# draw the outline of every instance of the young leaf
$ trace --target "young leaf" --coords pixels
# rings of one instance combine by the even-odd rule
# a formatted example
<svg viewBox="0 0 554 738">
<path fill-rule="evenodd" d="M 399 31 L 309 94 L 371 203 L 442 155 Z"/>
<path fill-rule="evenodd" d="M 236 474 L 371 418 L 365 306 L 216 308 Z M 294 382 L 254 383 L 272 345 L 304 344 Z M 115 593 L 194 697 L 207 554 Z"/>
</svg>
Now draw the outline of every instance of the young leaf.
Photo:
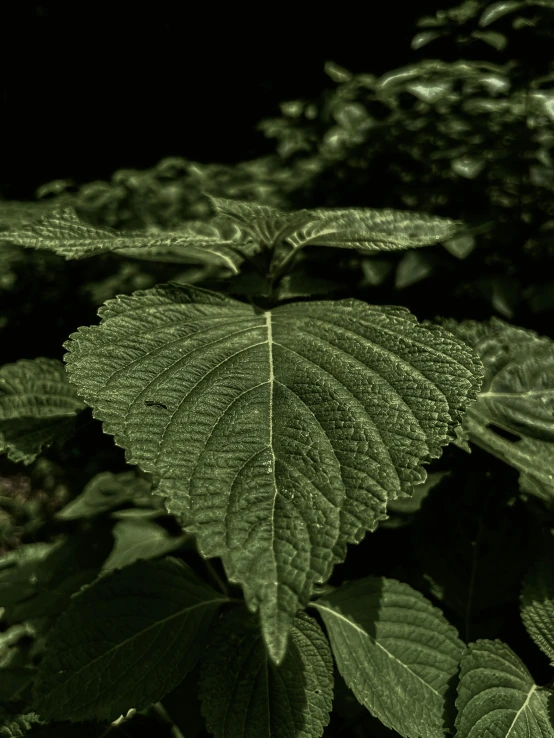
<svg viewBox="0 0 554 738">
<path fill-rule="evenodd" d="M 444 321 L 444 325 L 474 348 L 481 356 L 485 369 L 485 376 L 480 395 L 465 416 L 463 425 L 472 441 L 520 471 L 522 481 L 528 491 L 537 486 L 549 490 L 554 497 L 554 342 L 546 337 L 540 337 L 533 331 L 513 326 L 497 318 L 493 318 L 488 322 L 464 321 L 458 324 L 453 321 Z M 494 431 L 494 426 L 520 437 L 513 442 Z"/>
<path fill-rule="evenodd" d="M 526 629 L 535 642 L 549 658 L 554 666 L 554 579 L 552 565 L 554 558 L 554 546 L 550 537 L 542 555 L 529 570 L 525 579 L 521 594 L 520 603 L 521 616 Z"/>
<path fill-rule="evenodd" d="M 200 696 L 208 730 L 217 738 L 257 738 L 261 736 L 319 738 L 328 722 L 333 699 L 333 662 L 327 639 L 316 621 L 303 612 L 298 613 L 293 622 L 290 647 L 283 662 L 277 667 L 270 661 L 256 620 L 241 608 L 234 608 L 221 619 L 213 633 L 201 661 Z"/>
<path fill-rule="evenodd" d="M 388 727 L 409 738 L 442 738 L 449 721 L 448 693 L 457 672 L 463 646 L 454 628 L 448 624 L 441 612 L 420 594 L 409 586 L 392 579 L 369 577 L 356 582 L 349 582 L 313 603 L 322 616 L 330 639 L 332 651 L 340 673 L 361 704 Z"/>
<path fill-rule="evenodd" d="M 277 208 L 219 198 L 211 198 L 218 215 L 230 218 L 254 238 L 267 245 L 274 245 L 284 239 L 296 249 L 311 244 L 344 248 L 358 249 L 366 252 L 383 250 L 388 251 L 432 244 L 452 237 L 462 222 L 442 217 L 390 209 L 365 209 L 357 208 L 333 209 L 325 208 L 285 211 Z"/>
<path fill-rule="evenodd" d="M 357 249 L 364 252 L 383 251 L 390 251 L 429 245 L 451 238 L 458 230 L 461 222 L 428 214 L 389 209 L 369 209 L 347 208 L 345 209 L 317 209 L 301 211 L 311 218 L 311 222 L 287 237 L 287 241 L 296 248 L 311 244 L 326 246 Z"/>
<path fill-rule="evenodd" d="M 113 720 L 131 708 L 142 709 L 159 700 L 176 686 L 195 664 L 200 655 L 215 612 L 227 599 L 196 579 L 194 574 L 182 561 L 167 558 L 159 561 L 139 561 L 129 567 L 106 574 L 73 598 L 68 609 L 57 621 L 49 636 L 46 654 L 40 664 L 34 689 L 34 707 L 43 718 L 78 721 L 87 719 Z"/>
<path fill-rule="evenodd" d="M 405 308 L 370 306 L 356 300 L 293 303 L 265 312 L 220 294 L 185 285 L 168 284 L 110 301 L 100 310 L 101 325 L 81 328 L 66 342 L 68 373 L 115 441 L 126 449 L 128 460 L 161 477 L 157 493 L 167 496 L 166 506 L 196 538 L 204 557 L 222 556 L 230 580 L 242 583 L 250 610 L 261 610 L 262 630 L 276 664 L 284 657 L 288 630 L 296 611 L 308 602 L 314 583 L 327 580 L 334 562 L 344 558 L 347 542 L 357 542 L 384 517 L 387 502 L 426 478 L 421 465 L 440 455 L 442 446 L 452 438 L 466 405 L 475 397 L 480 382 L 480 364 L 471 350 L 441 328 L 424 329 Z"/>
<path fill-rule="evenodd" d="M 282 240 L 291 232 L 301 224 L 307 221 L 304 211 L 285 211 L 272 206 L 234 200 L 226 198 L 217 198 L 209 196 L 209 198 L 218 216 L 228 219 L 238 225 L 245 235 L 250 237 L 266 246 L 271 246 Z"/>
<path fill-rule="evenodd" d="M 64 366 L 60 361 L 44 358 L 38 358 L 31 360 L 23 360 L 0 367 L 0 453 L 6 453 L 12 461 L 28 464 L 34 461 L 44 447 L 69 434 L 73 426 L 73 421 L 78 412 L 84 409 L 85 405 L 77 396 L 74 389 L 69 383 Z"/>
<path fill-rule="evenodd" d="M 488 735 L 498 738 L 552 738 L 554 731 L 550 718 L 552 714 L 554 696 L 551 691 L 537 686 L 526 667 L 507 645 L 498 640 L 483 640 L 470 644 L 461 661 L 461 672 L 456 703 L 458 714 L 456 720 L 456 738 L 471 738 Z"/>
<path fill-rule="evenodd" d="M 127 256 L 173 262 L 197 262 L 223 266 L 238 274 L 238 266 L 242 260 L 240 253 L 235 250 L 240 246 L 239 231 L 228 224 L 218 224 L 193 221 L 186 223 L 177 231 L 146 230 L 142 231 L 117 231 L 107 227 L 98 227 L 80 220 L 74 208 L 70 207 L 49 213 L 42 218 L 32 223 L 2 234 L 3 239 L 25 247 L 51 250 L 67 259 L 76 259 L 116 250 Z"/>
</svg>

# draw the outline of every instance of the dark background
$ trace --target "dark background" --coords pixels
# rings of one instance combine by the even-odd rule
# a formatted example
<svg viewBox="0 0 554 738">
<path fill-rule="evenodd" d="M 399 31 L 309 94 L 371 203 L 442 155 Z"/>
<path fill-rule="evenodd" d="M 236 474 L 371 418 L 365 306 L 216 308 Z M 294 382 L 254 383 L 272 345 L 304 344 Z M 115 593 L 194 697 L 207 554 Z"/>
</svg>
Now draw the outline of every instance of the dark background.
<svg viewBox="0 0 554 738">
<path fill-rule="evenodd" d="M 258 120 L 279 114 L 278 103 L 283 100 L 314 97 L 331 84 L 322 67 L 329 59 L 355 72 L 382 73 L 422 57 L 409 48 L 417 17 L 458 4 L 446 1 L 343 3 L 323 6 L 270 4 L 237 5 L 160 1 L 148 4 L 65 2 L 30 2 L 14 0 L 1 9 L 2 41 L 0 196 L 12 199 L 30 199 L 39 185 L 55 179 L 73 179 L 77 184 L 110 177 L 119 168 L 148 168 L 166 156 L 177 155 L 201 162 L 231 163 L 274 152 L 274 143 L 255 130 Z M 440 55 L 437 46 L 429 56 Z"/>
</svg>

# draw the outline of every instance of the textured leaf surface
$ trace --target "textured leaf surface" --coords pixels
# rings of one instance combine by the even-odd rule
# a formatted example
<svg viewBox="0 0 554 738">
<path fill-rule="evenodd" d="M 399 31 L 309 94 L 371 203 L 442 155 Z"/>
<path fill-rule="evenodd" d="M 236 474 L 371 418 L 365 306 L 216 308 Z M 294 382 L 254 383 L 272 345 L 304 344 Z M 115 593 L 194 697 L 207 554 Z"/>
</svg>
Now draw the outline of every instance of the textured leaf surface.
<svg viewBox="0 0 554 738">
<path fill-rule="evenodd" d="M 429 245 L 453 237 L 461 222 L 423 213 L 414 213 L 391 209 L 329 208 L 306 209 L 288 212 L 277 208 L 219 198 L 211 198 L 219 215 L 225 216 L 236 222 L 253 237 L 269 245 L 285 239 L 296 249 L 309 244 L 358 249 L 363 251 L 392 250 Z"/>
<path fill-rule="evenodd" d="M 412 738 L 442 738 L 445 726 L 449 721 L 448 697 L 453 679 L 457 672 L 463 646 L 454 628 L 448 624 L 441 612 L 419 593 L 406 584 L 387 578 L 369 577 L 360 581 L 347 583 L 313 603 L 322 616 L 330 639 L 332 651 L 340 673 L 361 704 L 386 725 L 402 735 Z"/>
<path fill-rule="evenodd" d="M 474 348 L 480 355 L 485 368 L 485 377 L 478 399 L 469 409 L 464 419 L 464 426 L 470 440 L 522 472 L 520 480 L 526 491 L 532 492 L 536 486 L 554 498 L 554 343 L 550 338 L 538 336 L 534 331 L 513 326 L 497 318 L 484 323 L 467 321 L 457 324 L 453 321 L 445 321 L 444 325 Z M 495 432 L 494 426 L 521 437 L 512 441 Z"/>
<path fill-rule="evenodd" d="M 141 709 L 159 700 L 176 686 L 196 662 L 201 652 L 214 613 L 227 599 L 199 581 L 188 567 L 176 559 L 168 558 L 158 562 L 140 561 L 127 568 L 107 574 L 82 591 L 73 599 L 66 613 L 58 619 L 48 639 L 46 655 L 40 664 L 34 690 L 35 707 L 41 716 L 49 719 L 74 720 L 99 719 L 113 720 L 131 708 Z"/>
<path fill-rule="evenodd" d="M 219 622 L 202 657 L 201 666 L 200 696 L 208 730 L 217 738 L 258 738 L 263 735 L 277 738 L 319 738 L 328 722 L 333 699 L 333 663 L 328 641 L 316 621 L 304 613 L 299 613 L 293 622 L 289 648 L 283 663 L 277 667 L 270 661 L 256 620 L 241 608 L 235 608 Z"/>
<path fill-rule="evenodd" d="M 479 738 L 490 735 L 496 738 L 552 738 L 554 731 L 551 721 L 553 698 L 552 692 L 537 686 L 525 666 L 507 645 L 498 640 L 480 640 L 470 644 L 462 659 L 460 679 L 456 704 L 458 709 L 456 738 Z"/>
<path fill-rule="evenodd" d="M 31 463 L 45 446 L 68 433 L 72 427 L 73 419 L 86 406 L 77 396 L 74 388 L 70 384 L 63 364 L 59 361 L 43 358 L 23 360 L 0 367 L 0 452 L 6 453 L 11 460 L 18 462 Z"/>
<path fill-rule="evenodd" d="M 226 266 L 234 273 L 238 273 L 238 264 L 243 260 L 237 251 L 239 231 L 226 224 L 219 225 L 195 221 L 185 224 L 177 231 L 163 231 L 155 229 L 147 231 L 117 231 L 107 227 L 97 227 L 81 220 L 73 208 L 69 207 L 46 214 L 42 218 L 20 228 L 3 233 L 2 237 L 8 241 L 26 247 L 51 250 L 68 259 L 82 258 L 108 251 L 121 250 L 125 255 L 162 261 L 185 262 L 197 261 Z"/>
<path fill-rule="evenodd" d="M 136 507 L 155 507 L 159 498 L 154 497 L 151 492 L 151 483 L 138 475 L 133 471 L 116 474 L 108 472 L 99 473 L 87 483 L 82 493 L 70 502 L 56 514 L 59 519 L 69 520 L 83 518 L 91 518 L 110 511 L 123 505 L 132 503 Z"/>
<path fill-rule="evenodd" d="M 522 620 L 529 634 L 554 665 L 554 575 L 553 571 L 554 555 L 554 545 L 550 537 L 543 553 L 529 570 L 525 579 L 521 594 L 520 607 Z"/>
<path fill-rule="evenodd" d="M 276 661 L 284 656 L 288 628 L 296 611 L 308 602 L 314 583 L 327 580 L 335 561 L 344 559 L 346 543 L 358 541 L 384 517 L 387 502 L 426 478 L 421 465 L 440 455 L 479 384 L 479 361 L 467 347 L 441 328 L 424 329 L 405 308 L 375 307 L 356 301 L 290 303 L 267 313 L 224 296 L 193 287 L 170 284 L 110 301 L 100 310 L 101 326 L 79 329 L 66 345 L 68 372 L 108 432 L 127 450 L 127 459 L 161 478 L 157 491 L 168 498 L 166 506 L 197 539 L 204 557 L 222 556 L 229 578 L 242 584 L 250 610 L 260 609 L 264 636 Z"/>
</svg>

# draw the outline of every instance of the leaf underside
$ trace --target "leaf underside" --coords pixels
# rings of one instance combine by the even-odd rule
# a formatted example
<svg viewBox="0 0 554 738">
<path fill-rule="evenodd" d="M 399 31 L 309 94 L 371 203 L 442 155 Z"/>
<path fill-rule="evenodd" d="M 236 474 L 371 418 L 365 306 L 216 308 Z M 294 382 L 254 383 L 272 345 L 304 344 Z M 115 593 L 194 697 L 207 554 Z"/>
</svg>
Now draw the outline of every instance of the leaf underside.
<svg viewBox="0 0 554 738">
<path fill-rule="evenodd" d="M 284 657 L 288 629 L 297 610 L 307 604 L 314 585 L 328 579 L 334 563 L 344 558 L 348 542 L 357 542 L 386 515 L 386 504 L 426 478 L 421 465 L 440 455 L 442 446 L 449 442 L 468 402 L 474 398 L 479 387 L 480 364 L 474 352 L 440 327 L 423 328 L 405 308 L 366 305 L 356 300 L 293 303 L 265 312 L 216 293 L 190 286 L 169 284 L 109 301 L 100 311 L 101 325 L 81 328 L 66 342 L 68 374 L 115 442 L 126 449 L 128 461 L 156 475 L 167 507 L 197 539 L 200 552 L 206 557 L 221 556 L 230 579 L 242 584 L 249 609 L 259 610 L 265 639 L 276 664 Z"/>
</svg>

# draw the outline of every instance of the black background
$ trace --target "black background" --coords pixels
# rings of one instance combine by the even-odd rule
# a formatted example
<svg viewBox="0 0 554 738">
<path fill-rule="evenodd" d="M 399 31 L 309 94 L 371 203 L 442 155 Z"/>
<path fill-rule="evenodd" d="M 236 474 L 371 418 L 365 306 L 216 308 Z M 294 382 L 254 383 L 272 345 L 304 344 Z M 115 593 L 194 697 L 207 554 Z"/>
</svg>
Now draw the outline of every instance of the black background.
<svg viewBox="0 0 554 738">
<path fill-rule="evenodd" d="M 323 6 L 271 4 L 237 5 L 161 1 L 145 4 L 71 2 L 16 2 L 5 4 L 2 12 L 2 48 L 0 197 L 30 199 L 38 186 L 53 179 L 68 178 L 78 183 L 109 178 L 117 168 L 148 168 L 166 156 L 177 155 L 201 162 L 235 162 L 274 152 L 274 143 L 255 130 L 259 119 L 279 114 L 279 101 L 315 97 L 331 83 L 322 68 L 329 59 L 355 72 L 382 73 L 422 57 L 409 49 L 417 18 L 457 3 L 441 1 L 343 3 Z"/>
</svg>

